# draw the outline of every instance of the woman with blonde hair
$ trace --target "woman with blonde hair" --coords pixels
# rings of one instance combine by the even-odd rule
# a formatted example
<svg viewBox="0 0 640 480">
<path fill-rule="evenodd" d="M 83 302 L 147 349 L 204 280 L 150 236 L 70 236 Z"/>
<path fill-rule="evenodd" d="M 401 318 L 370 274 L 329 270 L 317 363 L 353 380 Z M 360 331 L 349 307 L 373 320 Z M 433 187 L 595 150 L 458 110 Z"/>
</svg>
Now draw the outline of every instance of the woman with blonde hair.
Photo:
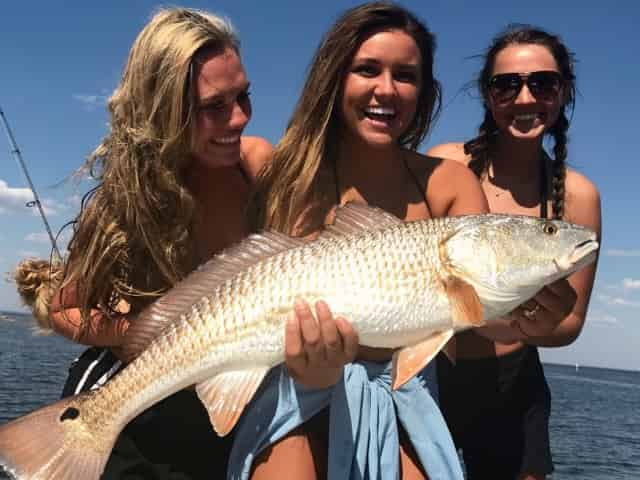
<svg viewBox="0 0 640 480">
<path fill-rule="evenodd" d="M 251 212 L 255 226 L 302 236 L 314 236 L 332 219 L 337 206 L 350 202 L 375 205 L 405 220 L 487 212 L 486 200 L 472 172 L 457 163 L 423 156 L 416 152 L 439 108 L 440 90 L 433 74 L 434 37 L 412 13 L 391 3 L 373 1 L 346 11 L 325 35 L 313 59 L 303 90 L 287 129 L 258 180 L 256 198 Z M 397 391 L 390 391 L 390 351 L 360 347 L 357 361 L 348 365 L 329 361 L 321 369 L 313 359 L 318 338 L 306 336 L 305 323 L 313 321 L 303 314 L 299 326 L 292 322 L 288 334 L 293 340 L 286 351 L 290 375 L 283 369 L 273 375 L 239 423 L 230 465 L 233 470 L 253 471 L 253 478 L 273 478 L 286 471 L 294 478 L 396 478 L 462 478 L 462 472 L 448 430 L 430 393 L 433 368 L 429 367 Z M 310 390 L 301 375 L 312 378 L 317 377 Z"/>
<path fill-rule="evenodd" d="M 484 117 L 477 136 L 468 142 L 439 145 L 428 152 L 432 156 L 452 159 L 469 166 L 480 179 L 492 212 L 557 218 L 586 226 L 601 235 L 600 200 L 597 188 L 585 177 L 566 165 L 569 121 L 567 111 L 573 108 L 575 97 L 575 79 L 572 54 L 559 37 L 538 28 L 517 24 L 498 35 L 487 51 L 478 83 L 484 106 Z M 454 366 L 444 355 L 437 358 L 442 409 L 457 446 L 462 450 L 469 479 L 544 479 L 553 469 L 549 439 L 550 393 L 536 347 L 566 346 L 575 340 L 583 327 L 595 276 L 595 263 L 568 277 L 544 288 L 533 298 L 514 311 L 504 324 L 461 333 L 456 338 L 458 359 Z M 543 146 L 545 135 L 554 139 L 553 156 L 548 155 Z M 462 400 L 472 392 L 475 400 L 472 404 Z M 491 442 L 485 441 L 488 430 L 494 432 Z"/>
<path fill-rule="evenodd" d="M 271 154 L 271 146 L 263 139 L 241 136 L 251 116 L 249 82 L 240 59 L 238 39 L 229 22 L 207 12 L 181 8 L 159 9 L 133 42 L 122 79 L 109 100 L 110 131 L 89 158 L 85 167 L 98 183 L 85 197 L 74 227 L 62 276 L 55 270 L 49 290 L 33 288 L 34 272 L 40 271 L 45 281 L 49 280 L 49 266 L 25 262 L 17 276 L 19 287 L 29 301 L 39 296 L 50 302 L 48 319 L 41 315 L 40 322 L 74 341 L 95 346 L 83 354 L 72 367 L 64 391 L 65 396 L 97 387 L 117 372 L 122 364 L 119 352 L 127 330 L 137 314 L 207 258 L 250 233 L 245 210 L 254 176 Z M 129 424 L 116 444 L 102 478 L 188 479 L 217 477 L 225 471 L 230 440 L 219 440 L 211 428 L 207 413 L 192 391 L 184 390 L 153 407 Z"/>
</svg>

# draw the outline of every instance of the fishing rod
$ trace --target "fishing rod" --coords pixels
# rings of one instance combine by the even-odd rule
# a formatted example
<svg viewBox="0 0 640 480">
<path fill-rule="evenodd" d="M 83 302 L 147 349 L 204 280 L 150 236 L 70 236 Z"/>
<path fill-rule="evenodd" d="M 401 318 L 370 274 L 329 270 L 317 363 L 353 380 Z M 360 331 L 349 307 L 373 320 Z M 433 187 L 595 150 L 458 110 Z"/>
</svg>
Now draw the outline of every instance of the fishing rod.
<svg viewBox="0 0 640 480">
<path fill-rule="evenodd" d="M 53 248 L 54 255 L 57 261 L 62 262 L 62 257 L 57 246 L 56 240 L 52 233 L 50 226 L 48 222 L 40 200 L 27 169 L 20 150 L 17 144 L 4 112 L 0 106 L 0 116 L 2 119 L 8 139 L 12 148 L 12 153 L 16 158 L 28 183 L 34 198 L 34 200 L 27 203 L 26 206 L 31 208 L 35 205 L 38 209 Z"/>
</svg>

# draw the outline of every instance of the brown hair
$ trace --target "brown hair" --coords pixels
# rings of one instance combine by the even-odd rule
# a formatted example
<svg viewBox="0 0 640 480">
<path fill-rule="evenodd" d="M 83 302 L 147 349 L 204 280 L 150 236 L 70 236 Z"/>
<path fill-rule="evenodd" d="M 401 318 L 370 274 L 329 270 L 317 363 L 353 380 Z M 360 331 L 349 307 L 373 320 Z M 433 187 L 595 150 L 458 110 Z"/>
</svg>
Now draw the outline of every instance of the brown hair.
<svg viewBox="0 0 640 480">
<path fill-rule="evenodd" d="M 440 87 L 433 75 L 433 55 L 435 47 L 435 38 L 418 19 L 402 7 L 386 2 L 372 2 L 356 7 L 345 12 L 325 35 L 316 51 L 301 94 L 285 133 L 275 149 L 272 160 L 263 170 L 257 182 L 256 193 L 250 207 L 250 218 L 254 228 L 270 228 L 290 233 L 305 208 L 328 195 L 326 184 L 321 178 L 335 158 L 336 148 L 340 141 L 340 121 L 338 110 L 343 81 L 359 46 L 373 33 L 388 30 L 402 30 L 414 39 L 422 55 L 422 86 L 420 90 L 415 117 L 399 140 L 401 146 L 415 150 L 424 138 L 440 106 Z"/>
</svg>

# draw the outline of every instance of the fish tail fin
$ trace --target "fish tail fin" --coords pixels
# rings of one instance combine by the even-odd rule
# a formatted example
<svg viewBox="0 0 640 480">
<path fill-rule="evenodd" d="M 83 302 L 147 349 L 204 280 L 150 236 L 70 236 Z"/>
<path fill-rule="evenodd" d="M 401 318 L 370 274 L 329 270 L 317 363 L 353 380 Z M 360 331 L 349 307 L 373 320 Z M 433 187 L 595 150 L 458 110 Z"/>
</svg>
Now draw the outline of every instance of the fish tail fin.
<svg viewBox="0 0 640 480">
<path fill-rule="evenodd" d="M 74 479 L 95 480 L 99 479 L 110 454 L 111 449 L 117 437 L 118 431 L 109 436 L 102 432 L 98 435 L 92 435 L 82 420 L 78 397 L 71 397 L 40 409 L 0 427 L 0 464 L 8 474 L 19 480 L 69 480 Z"/>
</svg>

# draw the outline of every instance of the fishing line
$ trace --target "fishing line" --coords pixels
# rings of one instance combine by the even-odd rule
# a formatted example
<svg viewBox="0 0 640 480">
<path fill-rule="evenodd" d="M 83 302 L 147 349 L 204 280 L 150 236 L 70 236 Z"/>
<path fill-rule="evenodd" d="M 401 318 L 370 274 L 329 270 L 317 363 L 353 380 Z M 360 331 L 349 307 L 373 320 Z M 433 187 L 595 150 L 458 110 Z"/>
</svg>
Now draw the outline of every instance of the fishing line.
<svg viewBox="0 0 640 480">
<path fill-rule="evenodd" d="M 54 256 L 56 257 L 56 261 L 60 262 L 63 260 L 57 245 L 56 240 L 52 233 L 50 226 L 48 222 L 40 200 L 27 169 L 21 153 L 4 112 L 0 106 L 0 116 L 2 119 L 6 134 L 12 149 L 11 153 L 15 156 L 22 171 L 27 181 L 34 198 L 34 200 L 26 203 L 25 206 L 29 208 L 37 207 L 52 245 Z"/>
</svg>

